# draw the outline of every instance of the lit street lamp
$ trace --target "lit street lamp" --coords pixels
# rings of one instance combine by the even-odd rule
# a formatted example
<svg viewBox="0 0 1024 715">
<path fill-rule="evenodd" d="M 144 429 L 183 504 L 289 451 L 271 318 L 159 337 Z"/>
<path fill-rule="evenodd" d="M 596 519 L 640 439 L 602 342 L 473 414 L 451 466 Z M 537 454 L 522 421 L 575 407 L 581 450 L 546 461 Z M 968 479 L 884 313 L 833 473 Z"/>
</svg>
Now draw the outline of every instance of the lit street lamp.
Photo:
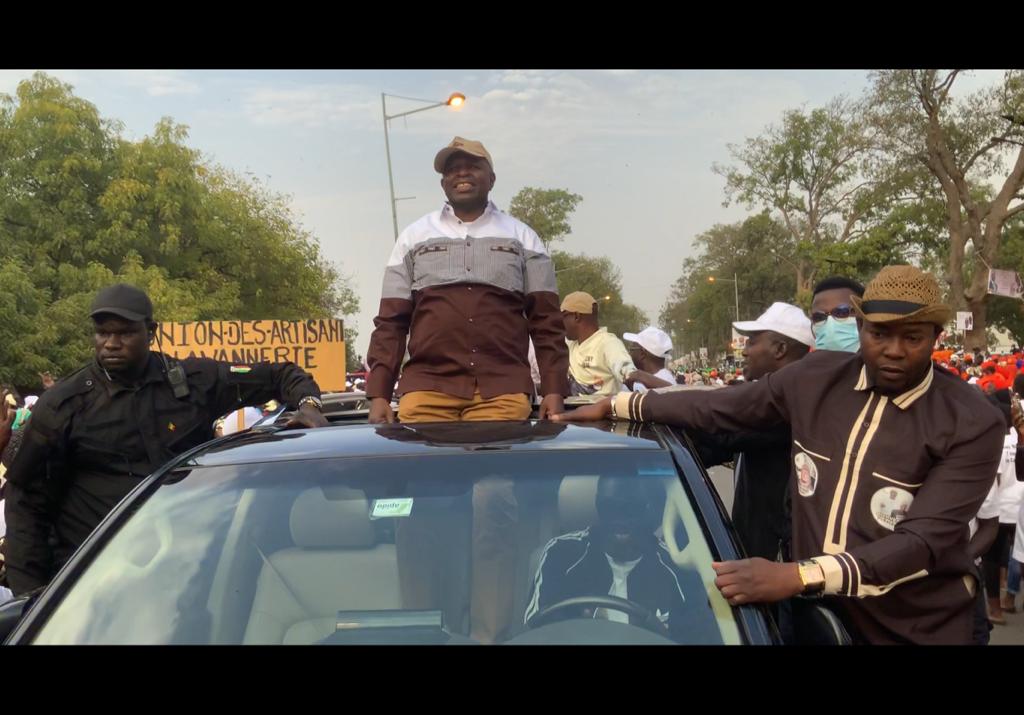
<svg viewBox="0 0 1024 715">
<path fill-rule="evenodd" d="M 390 152 L 388 125 L 389 120 L 400 117 L 442 106 L 450 106 L 456 109 L 460 108 L 466 101 L 465 95 L 457 92 L 451 94 L 447 100 L 439 102 L 382 93 L 382 111 L 384 124 L 385 140 L 392 214 L 395 240 L 398 236 L 397 211 L 396 206 L 398 200 L 412 199 L 416 197 L 395 197 Z M 386 102 L 386 96 L 420 102 L 427 102 L 428 106 L 392 115 L 387 115 Z"/>
<path fill-rule="evenodd" d="M 733 282 L 735 291 L 735 303 L 736 317 L 737 323 L 740 319 L 738 301 L 738 281 L 737 276 L 734 272 L 734 279 L 721 278 L 717 278 L 713 275 L 708 277 L 708 283 L 714 283 L 720 281 Z"/>
</svg>

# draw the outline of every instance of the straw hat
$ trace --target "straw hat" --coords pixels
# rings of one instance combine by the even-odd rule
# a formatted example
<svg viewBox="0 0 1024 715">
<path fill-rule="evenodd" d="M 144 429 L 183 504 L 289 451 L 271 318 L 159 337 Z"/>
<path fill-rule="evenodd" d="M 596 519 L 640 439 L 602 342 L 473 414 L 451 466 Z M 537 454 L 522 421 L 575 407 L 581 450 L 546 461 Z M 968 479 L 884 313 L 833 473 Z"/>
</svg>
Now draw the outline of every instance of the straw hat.
<svg viewBox="0 0 1024 715">
<path fill-rule="evenodd" d="M 884 267 L 867 286 L 863 297 L 851 296 L 850 301 L 859 316 L 873 323 L 891 323 L 927 322 L 942 326 L 949 322 L 952 312 L 950 307 L 942 302 L 939 286 L 934 277 L 909 264 Z"/>
</svg>

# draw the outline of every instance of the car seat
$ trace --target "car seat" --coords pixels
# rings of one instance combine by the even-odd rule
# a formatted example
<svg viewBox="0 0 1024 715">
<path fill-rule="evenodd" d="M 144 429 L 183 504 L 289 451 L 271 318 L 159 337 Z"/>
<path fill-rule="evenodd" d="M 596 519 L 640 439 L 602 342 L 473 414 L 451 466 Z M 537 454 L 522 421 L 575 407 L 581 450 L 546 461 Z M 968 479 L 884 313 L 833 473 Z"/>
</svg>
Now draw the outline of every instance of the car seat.
<svg viewBox="0 0 1024 715">
<path fill-rule="evenodd" d="M 306 644 L 321 640 L 335 631 L 337 612 L 341 610 L 377 610 L 401 608 L 395 548 L 394 544 L 380 544 L 369 516 L 369 503 L 363 491 L 332 487 L 329 497 L 316 486 L 301 493 L 292 506 L 289 523 L 294 546 L 269 555 L 260 554 L 264 564 L 258 579 L 251 613 L 243 643 Z"/>
</svg>

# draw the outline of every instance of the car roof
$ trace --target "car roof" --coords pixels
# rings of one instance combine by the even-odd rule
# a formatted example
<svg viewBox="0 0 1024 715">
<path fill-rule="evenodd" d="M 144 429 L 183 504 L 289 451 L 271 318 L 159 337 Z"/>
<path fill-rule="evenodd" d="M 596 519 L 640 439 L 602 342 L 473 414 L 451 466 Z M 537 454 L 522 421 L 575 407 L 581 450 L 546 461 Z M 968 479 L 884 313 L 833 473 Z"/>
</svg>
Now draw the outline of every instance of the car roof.
<svg viewBox="0 0 1024 715">
<path fill-rule="evenodd" d="M 367 424 L 339 424 L 316 429 L 259 428 L 219 440 L 192 455 L 187 464 L 193 466 L 206 466 L 349 457 L 427 456 L 465 454 L 481 451 L 514 451 L 635 450 L 654 451 L 666 449 L 663 437 L 651 426 L 624 423 L 562 424 L 539 420 L 495 422 L 461 422 L 371 425 Z"/>
</svg>

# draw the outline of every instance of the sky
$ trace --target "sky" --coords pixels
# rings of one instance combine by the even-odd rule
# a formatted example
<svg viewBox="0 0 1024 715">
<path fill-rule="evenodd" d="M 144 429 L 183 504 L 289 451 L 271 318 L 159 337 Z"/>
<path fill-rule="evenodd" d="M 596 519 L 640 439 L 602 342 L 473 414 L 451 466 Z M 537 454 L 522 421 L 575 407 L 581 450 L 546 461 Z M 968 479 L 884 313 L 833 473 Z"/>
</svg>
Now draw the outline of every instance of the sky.
<svg viewBox="0 0 1024 715">
<path fill-rule="evenodd" d="M 439 107 L 390 121 L 391 160 L 396 196 L 413 198 L 397 202 L 399 229 L 442 205 L 445 199 L 432 165 L 434 155 L 456 135 L 482 141 L 494 159 L 497 181 L 490 197 L 502 210 L 523 186 L 566 189 L 584 197 L 571 219 L 572 233 L 555 248 L 611 258 L 621 272 L 624 300 L 642 308 L 654 325 L 691 249 L 691 239 L 718 223 L 738 222 L 753 212 L 740 205 L 723 206 L 725 180 L 711 171 L 714 163 L 730 163 L 728 144 L 739 144 L 779 121 L 787 109 L 818 107 L 839 94 L 859 96 L 868 85 L 867 70 L 461 70 L 457 71 L 395 70 L 45 70 L 73 86 L 76 95 L 94 103 L 103 117 L 122 121 L 126 138 L 141 139 L 165 116 L 190 127 L 188 143 L 210 161 L 242 173 L 251 172 L 274 191 L 288 195 L 297 218 L 319 241 L 324 254 L 350 281 L 362 301 L 359 313 L 348 320 L 358 328 L 357 353 L 365 355 L 380 297 L 381 281 L 393 240 L 381 100 L 381 93 L 440 102 L 457 90 L 468 98 L 461 110 Z M 958 90 L 965 92 L 998 81 L 1001 71 L 982 70 L 958 80 Z M 34 70 L 0 70 L 0 92 L 9 93 Z M 388 115 L 424 107 L 426 103 L 387 97 Z"/>
</svg>

